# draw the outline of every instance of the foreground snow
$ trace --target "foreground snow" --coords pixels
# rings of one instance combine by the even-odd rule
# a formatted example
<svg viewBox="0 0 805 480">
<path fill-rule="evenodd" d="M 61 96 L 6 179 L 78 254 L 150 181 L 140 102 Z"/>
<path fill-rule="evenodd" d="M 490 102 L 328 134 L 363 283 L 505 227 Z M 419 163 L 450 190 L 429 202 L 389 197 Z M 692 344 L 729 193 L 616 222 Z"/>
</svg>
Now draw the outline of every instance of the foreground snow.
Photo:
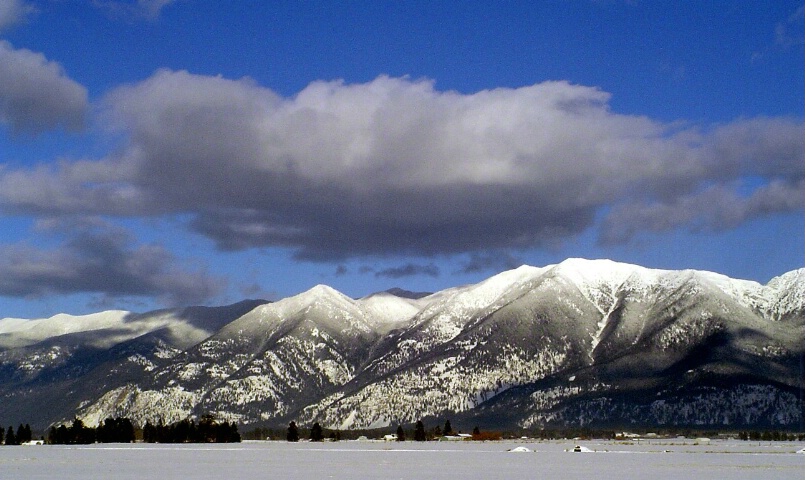
<svg viewBox="0 0 805 480">
<path fill-rule="evenodd" d="M 437 478 L 452 479 L 483 478 L 595 478 L 620 477 L 625 471 L 634 478 L 677 479 L 726 477 L 732 480 L 747 478 L 782 479 L 800 478 L 805 464 L 805 456 L 795 453 L 804 446 L 800 443 L 720 441 L 698 442 L 691 440 L 655 440 L 636 443 L 592 441 L 541 442 L 526 439 L 515 442 L 402 442 L 366 442 L 346 441 L 335 443 L 248 442 L 232 445 L 96 445 L 84 447 L 42 446 L 0 448 L 0 459 L 4 479 L 42 478 L 43 474 L 66 480 L 93 478 L 137 479 L 150 478 L 176 479 L 261 478 L 293 479 L 322 478 L 356 479 Z M 588 455 L 578 455 L 571 450 L 578 444 L 594 452 Z M 511 455 L 512 449 L 519 449 L 520 455 Z"/>
</svg>

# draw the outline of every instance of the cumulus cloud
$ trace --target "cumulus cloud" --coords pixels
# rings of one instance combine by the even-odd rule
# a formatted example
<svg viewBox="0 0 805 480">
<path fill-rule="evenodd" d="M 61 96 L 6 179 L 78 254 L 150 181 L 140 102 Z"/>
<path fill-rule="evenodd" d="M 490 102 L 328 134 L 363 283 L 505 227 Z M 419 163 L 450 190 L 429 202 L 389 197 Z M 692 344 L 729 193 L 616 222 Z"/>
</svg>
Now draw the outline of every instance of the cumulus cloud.
<svg viewBox="0 0 805 480">
<path fill-rule="evenodd" d="M 659 233 L 685 227 L 688 231 L 721 231 L 729 229 L 751 220 L 779 213 L 802 211 L 805 192 L 805 183 L 801 180 L 797 183 L 775 181 L 757 188 L 748 196 L 739 195 L 734 188 L 724 185 L 716 185 L 699 192 L 679 197 L 668 203 L 632 204 L 620 206 L 608 216 L 601 230 L 600 238 L 603 244 L 619 244 L 626 243 L 641 232 Z"/>
<path fill-rule="evenodd" d="M 58 63 L 48 60 L 41 54 L 25 49 L 15 49 L 8 42 L 0 40 L 0 124 L 7 124 L 12 131 L 36 134 L 57 127 L 63 127 L 74 130 L 82 127 L 87 106 L 87 92 L 86 88 L 69 78 Z"/>
<path fill-rule="evenodd" d="M 137 0 L 137 6 L 150 17 L 155 17 L 159 15 L 164 7 L 170 4 L 175 2 L 177 0 Z"/>
<path fill-rule="evenodd" d="M 716 228 L 771 213 L 801 210 L 805 161 L 802 120 L 778 118 L 741 119 L 722 125 L 679 128 L 644 117 L 618 114 L 608 109 L 609 94 L 598 89 L 564 82 L 547 82 L 520 88 L 503 88 L 468 94 L 437 90 L 432 81 L 380 76 L 369 83 L 315 82 L 291 98 L 284 98 L 248 79 L 234 80 L 164 70 L 139 83 L 118 88 L 105 99 L 107 124 L 127 138 L 120 155 L 91 164 L 65 164 L 46 170 L 3 172 L 0 184 L 25 184 L 27 188 L 0 192 L 0 201 L 9 209 L 54 215 L 84 211 L 120 215 L 190 214 L 190 228 L 215 241 L 220 248 L 234 250 L 277 245 L 294 249 L 298 258 L 328 261 L 371 255 L 403 254 L 436 255 L 554 246 L 594 226 L 603 214 L 602 242 L 628 242 L 636 232 L 666 228 Z M 690 217 L 675 212 L 705 201 L 705 196 L 731 195 L 736 201 L 754 205 L 743 213 L 730 211 L 736 203 L 710 202 L 711 213 Z M 749 178 L 763 187 L 747 194 L 742 184 Z M 486 260 L 479 257 L 466 268 L 475 268 Z"/>
<path fill-rule="evenodd" d="M 176 2 L 175 0 L 92 0 L 95 6 L 104 10 L 115 16 L 124 16 L 129 17 L 133 15 L 139 17 L 149 20 L 154 20 L 158 18 L 164 7 Z"/>
<path fill-rule="evenodd" d="M 7 28 L 24 20 L 26 16 L 33 12 L 35 10 L 33 6 L 22 0 L 4 0 L 0 2 L 0 32 Z"/>
<path fill-rule="evenodd" d="M 471 252 L 468 261 L 463 264 L 460 273 L 468 274 L 492 270 L 495 271 L 500 271 L 513 269 L 523 265 L 524 262 L 509 252 L 491 251 L 483 251 L 479 252 Z"/>
<path fill-rule="evenodd" d="M 221 292 L 225 282 L 204 272 L 186 269 L 177 259 L 162 246 L 154 245 L 134 246 L 132 237 L 126 232 L 95 220 L 73 219 L 69 220 L 46 220 L 39 223 L 39 233 L 65 236 L 64 244 L 52 249 L 45 249 L 23 244 L 0 247 L 0 295 L 14 297 L 38 297 L 55 294 L 96 293 L 108 297 L 125 297 L 156 296 L 166 305 L 202 303 Z"/>
<path fill-rule="evenodd" d="M 440 270 L 435 264 L 421 264 L 409 263 L 401 266 L 388 268 L 375 272 L 375 277 L 385 277 L 395 279 L 412 276 L 423 275 L 434 277 L 439 276 Z"/>
<path fill-rule="evenodd" d="M 37 215 L 48 216 L 53 212 L 64 215 L 108 214 L 122 216 L 133 216 L 140 215 L 158 207 L 153 206 L 153 201 L 143 198 L 142 192 L 134 185 L 129 182 L 134 179 L 131 164 L 116 162 L 102 162 L 81 160 L 69 162 L 65 161 L 58 162 L 54 165 L 39 165 L 29 170 L 0 170 L 0 198 L 4 199 L 3 205 L 7 211 L 27 213 Z"/>
</svg>

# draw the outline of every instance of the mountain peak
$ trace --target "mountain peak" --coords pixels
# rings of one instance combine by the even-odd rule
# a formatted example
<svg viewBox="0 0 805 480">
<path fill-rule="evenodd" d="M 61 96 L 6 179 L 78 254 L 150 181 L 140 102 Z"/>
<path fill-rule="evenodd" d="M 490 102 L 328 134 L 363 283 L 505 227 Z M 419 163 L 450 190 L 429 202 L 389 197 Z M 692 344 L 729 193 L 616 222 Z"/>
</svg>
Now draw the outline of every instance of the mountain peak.
<svg viewBox="0 0 805 480">
<path fill-rule="evenodd" d="M 782 275 L 763 285 L 707 272 L 658 270 L 604 259 L 588 260 L 575 258 L 543 267 L 524 265 L 474 284 L 450 288 L 416 300 L 382 292 L 355 300 L 324 284 L 272 303 L 249 301 L 225 307 L 194 307 L 107 318 L 107 328 L 98 328 L 104 316 L 32 320 L 31 329 L 23 331 L 16 320 L 0 320 L 0 367 L 10 374 L 0 377 L 0 418 L 25 412 L 23 420 L 46 424 L 83 415 L 93 419 L 122 414 L 142 422 L 162 418 L 172 421 L 214 411 L 248 422 L 320 421 L 323 425 L 377 426 L 451 414 L 459 418 L 506 418 L 517 427 L 561 421 L 577 422 L 582 410 L 594 422 L 695 422 L 699 425 L 722 425 L 725 418 L 757 426 L 785 418 L 788 425 L 802 418 L 802 402 L 792 393 L 801 383 L 805 268 Z M 752 391 L 762 392 L 776 407 L 745 406 L 733 399 Z M 711 393 L 706 408 L 689 408 L 701 399 L 678 396 L 698 388 Z M 621 398 L 623 409 L 588 409 L 599 398 Z M 641 399 L 662 399 L 665 408 L 655 420 L 653 404 L 641 405 Z M 640 390 L 640 395 L 617 396 L 623 387 Z M 70 325 L 68 334 L 53 329 L 55 323 Z M 54 394 L 67 398 L 53 411 Z M 606 418 L 610 411 L 627 412 L 623 418 Z M 722 386 L 716 394 L 709 387 L 713 381 Z M 700 413 L 695 419 L 684 416 L 693 409 Z"/>
<path fill-rule="evenodd" d="M 303 293 L 300 295 L 309 296 L 320 297 L 339 296 L 343 296 L 343 294 L 337 290 L 327 285 L 323 284 L 318 284 Z"/>
<path fill-rule="evenodd" d="M 645 276 L 654 273 L 665 272 L 661 270 L 654 270 L 631 264 L 618 262 L 607 259 L 594 259 L 570 258 L 552 267 L 554 271 L 560 273 L 564 276 L 581 282 L 598 281 L 603 279 L 607 279 L 611 282 L 620 280 L 621 281 L 636 273 Z"/>
</svg>

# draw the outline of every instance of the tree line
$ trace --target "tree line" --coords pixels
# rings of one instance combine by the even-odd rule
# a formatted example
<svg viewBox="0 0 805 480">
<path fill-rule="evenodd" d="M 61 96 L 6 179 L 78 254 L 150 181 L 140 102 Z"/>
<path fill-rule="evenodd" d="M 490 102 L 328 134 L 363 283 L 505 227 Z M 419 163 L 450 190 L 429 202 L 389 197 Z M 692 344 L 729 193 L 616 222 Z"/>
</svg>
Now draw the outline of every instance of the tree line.
<svg viewBox="0 0 805 480">
<path fill-rule="evenodd" d="M 198 423 L 188 419 L 166 425 L 161 421 L 155 425 L 147 421 L 142 430 L 142 441 L 149 443 L 229 443 L 242 441 L 236 423 L 217 422 L 212 415 L 204 415 Z M 137 439 L 137 430 L 129 418 L 108 418 L 95 428 L 88 427 L 77 417 L 71 424 L 50 427 L 46 443 L 55 444 L 130 443 Z M 332 441 L 341 440 L 342 436 L 353 439 L 363 436 L 377 436 L 378 430 L 324 430 L 317 421 L 308 429 L 300 427 L 292 420 L 286 429 L 256 428 L 244 434 L 245 438 L 254 440 L 279 439 L 283 437 L 288 441 L 295 442 L 305 437 L 314 442 L 328 439 Z M 507 434 L 495 431 L 482 431 L 476 426 L 468 437 L 474 440 L 498 440 L 505 437 L 518 438 L 525 433 L 539 439 L 573 438 L 616 438 L 616 433 L 610 430 L 598 431 L 587 429 L 545 430 Z M 393 438 L 398 441 L 426 441 L 456 434 L 449 420 L 445 421 L 444 426 L 437 425 L 431 429 L 426 429 L 421 419 L 414 424 L 413 432 L 399 425 Z M 737 435 L 741 440 L 764 441 L 805 441 L 805 434 L 771 431 L 740 431 Z M 0 428 L 0 445 L 19 445 L 32 441 L 31 426 L 21 424 L 15 430 L 12 425 L 6 429 Z M 684 431 L 685 436 L 714 436 L 720 432 L 698 432 Z"/>
<path fill-rule="evenodd" d="M 28 424 L 22 425 L 21 423 L 15 431 L 13 426 L 9 426 L 6 432 L 0 427 L 0 444 L 9 445 L 20 445 L 32 441 L 32 433 L 31 428 Z"/>
<path fill-rule="evenodd" d="M 762 432 L 758 431 L 741 431 L 738 436 L 741 440 L 748 441 L 801 441 L 805 440 L 805 433 L 796 434 L 777 431 L 766 431 Z"/>
<path fill-rule="evenodd" d="M 197 425 L 193 420 L 183 420 L 166 426 L 161 422 L 156 425 L 147 422 L 143 428 L 143 441 L 148 443 L 241 443 L 241 436 L 238 431 L 237 425 L 233 422 L 229 423 L 225 422 L 217 423 L 211 415 L 204 415 Z"/>
<path fill-rule="evenodd" d="M 198 423 L 192 420 L 184 420 L 167 425 L 160 421 L 157 425 L 147 422 L 142 430 L 143 441 L 149 443 L 233 443 L 242 441 L 235 422 L 217 422 L 212 415 L 204 415 Z M 131 419 L 120 417 L 118 418 L 108 418 L 95 428 L 86 426 L 81 419 L 75 418 L 70 425 L 51 426 L 46 440 L 48 444 L 77 445 L 99 443 L 134 443 L 137 438 L 136 429 Z M 26 424 L 19 427 L 16 432 L 11 426 L 5 434 L 0 427 L 0 443 L 7 445 L 18 445 L 31 440 L 31 428 Z"/>
<path fill-rule="evenodd" d="M 53 444 L 72 445 L 91 444 L 99 442 L 99 429 L 103 432 L 107 431 L 106 425 L 110 425 L 113 423 L 121 429 L 125 419 L 109 419 L 96 428 L 88 427 L 84 424 L 82 420 L 75 418 L 69 427 L 63 424 L 58 427 L 51 426 L 48 436 L 48 443 Z M 129 443 L 134 440 L 122 439 L 120 443 Z M 115 431 L 114 435 L 117 436 L 119 432 Z"/>
<path fill-rule="evenodd" d="M 395 433 L 391 438 L 397 441 L 405 441 L 409 438 L 415 441 L 424 441 L 433 440 L 448 436 L 453 436 L 459 434 L 452 427 L 449 419 L 445 421 L 444 428 L 438 425 L 427 431 L 421 419 L 417 421 L 412 435 L 404 429 L 402 425 L 398 426 Z M 307 436 L 312 442 L 322 441 L 326 438 L 333 440 L 341 440 L 341 431 L 333 430 L 328 433 L 316 421 L 307 432 Z M 298 442 L 305 435 L 305 431 L 297 425 L 295 421 L 291 421 L 285 432 L 285 439 L 290 442 Z M 468 437 L 474 440 L 499 440 L 503 435 L 499 432 L 481 432 L 477 425 Z M 258 428 L 246 434 L 247 438 L 253 439 L 280 438 L 276 430 Z M 358 430 L 345 432 L 350 438 L 355 438 L 365 431 Z"/>
</svg>

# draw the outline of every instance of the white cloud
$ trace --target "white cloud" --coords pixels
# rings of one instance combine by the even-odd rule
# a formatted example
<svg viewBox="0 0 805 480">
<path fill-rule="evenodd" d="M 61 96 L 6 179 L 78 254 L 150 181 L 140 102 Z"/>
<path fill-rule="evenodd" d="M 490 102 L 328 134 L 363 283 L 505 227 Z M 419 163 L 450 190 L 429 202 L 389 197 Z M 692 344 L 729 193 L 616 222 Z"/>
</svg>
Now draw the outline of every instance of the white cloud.
<svg viewBox="0 0 805 480">
<path fill-rule="evenodd" d="M 716 185 L 702 191 L 681 196 L 666 202 L 644 203 L 632 203 L 618 206 L 605 220 L 600 237 L 604 244 L 616 244 L 628 242 L 641 232 L 661 233 L 679 228 L 685 228 L 692 231 L 721 231 L 736 227 L 745 222 L 775 214 L 797 211 L 802 211 L 805 194 L 805 181 L 798 182 L 776 181 L 761 186 L 748 195 L 741 195 L 728 185 Z"/>
<path fill-rule="evenodd" d="M 70 129 L 77 129 L 83 126 L 85 112 L 87 108 L 87 92 L 86 88 L 69 78 L 58 63 L 48 60 L 41 54 L 25 49 L 15 49 L 8 42 L 0 40 L 0 124 L 6 124 L 15 132 L 37 133 L 60 126 Z"/>
<path fill-rule="evenodd" d="M 31 13 L 35 10 L 33 6 L 22 0 L 0 0 L 0 31 L 23 21 L 27 15 Z"/>
<path fill-rule="evenodd" d="M 94 218 L 73 217 L 65 220 L 47 220 L 40 222 L 38 230 L 41 235 L 67 237 L 63 243 L 55 248 L 45 249 L 24 244 L 0 246 L 0 296 L 38 297 L 57 294 L 99 293 L 108 298 L 154 296 L 166 305 L 196 304 L 208 300 L 221 292 L 225 284 L 222 279 L 209 275 L 205 271 L 188 269 L 161 245 L 133 245 L 133 238 L 125 231 Z"/>
<path fill-rule="evenodd" d="M 104 10 L 115 16 L 126 17 L 135 16 L 150 20 L 156 20 L 166 6 L 176 2 L 176 0 L 92 0 L 95 6 Z"/>
<path fill-rule="evenodd" d="M 158 16 L 161 12 L 163 8 L 170 4 L 175 2 L 177 0 L 138 0 L 137 3 L 138 7 L 150 18 L 154 18 Z"/>
<path fill-rule="evenodd" d="M 292 98 L 283 98 L 249 80 L 233 80 L 162 70 L 145 81 L 117 89 L 106 98 L 108 123 L 128 138 L 121 155 L 91 167 L 65 164 L 48 173 L 23 171 L 7 172 L 2 177 L 29 182 L 24 192 L 0 191 L 7 208 L 56 214 L 62 211 L 139 215 L 178 212 L 193 214 L 192 227 L 229 250 L 269 245 L 292 247 L 301 258 L 330 259 L 376 254 L 432 254 L 553 245 L 592 227 L 599 212 L 611 211 L 601 237 L 607 241 L 627 241 L 638 231 L 668 228 L 725 228 L 750 218 L 800 208 L 805 160 L 801 121 L 778 118 L 741 119 L 724 125 L 682 129 L 640 116 L 620 115 L 608 109 L 609 94 L 598 89 L 561 82 L 547 82 L 517 89 L 497 89 L 468 94 L 438 91 L 431 81 L 381 77 L 364 84 L 316 81 Z M 709 214 L 683 216 L 678 211 L 702 204 L 705 193 L 735 202 L 708 202 Z M 750 195 L 742 194 L 740 185 L 748 178 L 762 185 Z M 729 213 L 737 201 L 749 204 L 743 213 Z M 92 171 L 89 190 L 77 171 Z M 52 203 L 43 191 L 69 202 Z M 629 234 L 615 235 L 611 229 L 616 224 Z M 649 221 L 653 216 L 670 217 L 664 221 Z"/>
</svg>

